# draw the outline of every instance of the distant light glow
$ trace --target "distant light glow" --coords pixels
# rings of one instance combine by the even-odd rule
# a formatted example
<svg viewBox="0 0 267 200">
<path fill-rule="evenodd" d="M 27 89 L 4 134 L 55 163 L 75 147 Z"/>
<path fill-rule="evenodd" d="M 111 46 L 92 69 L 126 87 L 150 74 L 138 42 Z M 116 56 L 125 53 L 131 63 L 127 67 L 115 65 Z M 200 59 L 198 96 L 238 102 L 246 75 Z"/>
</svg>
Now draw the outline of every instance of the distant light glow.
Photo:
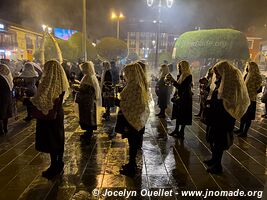
<svg viewBox="0 0 267 200">
<path fill-rule="evenodd" d="M 124 16 L 121 12 L 119 16 L 120 19 L 124 18 Z"/>
<path fill-rule="evenodd" d="M 44 31 L 45 31 L 47 27 L 47 25 L 42 25 L 43 32 Z"/>
<path fill-rule="evenodd" d="M 112 19 L 118 18 L 117 17 L 116 13 L 112 12 L 111 16 L 111 20 Z"/>
<path fill-rule="evenodd" d="M 147 0 L 147 4 L 150 8 L 153 4 L 153 0 Z"/>
<path fill-rule="evenodd" d="M 50 27 L 48 27 L 48 33 L 51 33 L 52 32 L 52 28 Z"/>
<path fill-rule="evenodd" d="M 118 15 L 114 12 L 112 12 L 111 17 L 111 19 L 115 19 L 119 20 L 125 18 L 125 17 L 121 11 L 119 15 Z"/>
<path fill-rule="evenodd" d="M 6 55 L 9 56 L 11 56 L 11 52 L 10 51 L 6 51 Z"/>
<path fill-rule="evenodd" d="M 174 0 L 166 0 L 167 7 L 170 8 L 172 7 Z"/>
<path fill-rule="evenodd" d="M 0 24 L 0 29 L 4 29 L 5 28 L 4 24 Z"/>
</svg>

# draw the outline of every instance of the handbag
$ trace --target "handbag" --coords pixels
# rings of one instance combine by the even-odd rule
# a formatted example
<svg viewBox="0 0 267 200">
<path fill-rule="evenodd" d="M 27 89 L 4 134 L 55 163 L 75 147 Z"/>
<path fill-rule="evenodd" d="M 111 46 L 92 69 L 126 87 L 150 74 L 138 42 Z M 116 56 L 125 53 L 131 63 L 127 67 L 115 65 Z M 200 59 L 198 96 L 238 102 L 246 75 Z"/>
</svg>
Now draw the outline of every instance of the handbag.
<svg viewBox="0 0 267 200">
<path fill-rule="evenodd" d="M 206 102 L 200 117 L 200 121 L 206 125 L 210 125 L 211 117 L 211 112 L 210 103 L 211 102 L 207 101 Z"/>
<path fill-rule="evenodd" d="M 171 99 L 171 102 L 174 104 L 179 105 L 181 99 L 180 98 L 178 94 L 179 93 L 175 93 Z"/>
</svg>

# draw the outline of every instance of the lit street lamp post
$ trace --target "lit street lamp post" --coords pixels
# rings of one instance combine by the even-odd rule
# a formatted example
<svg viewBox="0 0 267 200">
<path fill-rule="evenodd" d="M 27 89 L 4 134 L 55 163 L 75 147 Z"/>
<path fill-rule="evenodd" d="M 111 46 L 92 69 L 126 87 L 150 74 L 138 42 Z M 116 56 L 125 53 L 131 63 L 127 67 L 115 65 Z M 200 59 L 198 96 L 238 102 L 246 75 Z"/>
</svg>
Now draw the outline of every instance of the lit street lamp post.
<svg viewBox="0 0 267 200">
<path fill-rule="evenodd" d="M 112 12 L 111 19 L 113 20 L 117 20 L 117 36 L 116 34 L 117 38 L 118 39 L 119 39 L 120 27 L 120 20 L 124 19 L 124 16 L 121 12 L 118 16 L 115 12 Z"/>
<path fill-rule="evenodd" d="M 83 32 L 82 42 L 84 57 L 84 62 L 88 61 L 87 60 L 87 52 L 86 45 L 87 33 L 86 18 L 86 0 L 83 0 L 83 28 L 82 26 Z"/>
<path fill-rule="evenodd" d="M 160 26 L 161 20 L 160 22 L 161 14 L 162 4 L 162 0 L 158 0 L 158 2 L 157 6 L 158 12 L 157 20 L 153 21 L 153 23 L 157 23 L 158 25 L 156 35 L 156 44 L 155 61 L 155 68 L 157 68 L 158 64 L 158 58 L 159 44 L 160 30 Z M 167 8 L 171 8 L 173 4 L 174 0 L 165 0 L 166 2 Z M 150 7 L 152 7 L 154 3 L 154 0 L 147 0 L 147 5 Z"/>
<path fill-rule="evenodd" d="M 46 25 L 42 25 L 43 31 L 43 39 L 41 47 L 41 62 L 43 66 L 45 62 L 44 50 L 45 52 L 45 43 L 47 35 L 50 37 L 56 49 L 57 54 L 59 62 L 62 63 L 63 61 L 62 53 L 58 44 L 56 40 L 51 33 L 52 33 L 52 28 Z"/>
</svg>

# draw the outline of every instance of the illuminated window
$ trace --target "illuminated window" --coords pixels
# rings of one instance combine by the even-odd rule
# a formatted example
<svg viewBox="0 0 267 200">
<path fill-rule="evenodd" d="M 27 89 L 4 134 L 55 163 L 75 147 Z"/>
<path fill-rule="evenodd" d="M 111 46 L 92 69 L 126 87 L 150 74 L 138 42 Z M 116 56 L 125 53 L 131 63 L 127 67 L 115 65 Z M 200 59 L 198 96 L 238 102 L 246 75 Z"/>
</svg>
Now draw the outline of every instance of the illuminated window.
<svg viewBox="0 0 267 200">
<path fill-rule="evenodd" d="M 249 49 L 253 49 L 253 45 L 254 41 L 252 40 L 248 40 L 248 47 Z"/>
</svg>

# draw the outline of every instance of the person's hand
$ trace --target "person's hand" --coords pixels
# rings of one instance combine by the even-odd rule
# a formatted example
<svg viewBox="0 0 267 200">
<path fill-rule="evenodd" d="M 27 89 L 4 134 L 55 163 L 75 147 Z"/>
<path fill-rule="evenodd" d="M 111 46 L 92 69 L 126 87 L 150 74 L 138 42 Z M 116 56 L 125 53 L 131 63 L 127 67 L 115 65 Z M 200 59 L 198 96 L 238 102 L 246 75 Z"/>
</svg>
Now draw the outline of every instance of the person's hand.
<svg viewBox="0 0 267 200">
<path fill-rule="evenodd" d="M 165 78 L 167 82 L 169 82 L 173 83 L 175 80 L 170 73 L 168 74 L 167 74 Z"/>
</svg>

